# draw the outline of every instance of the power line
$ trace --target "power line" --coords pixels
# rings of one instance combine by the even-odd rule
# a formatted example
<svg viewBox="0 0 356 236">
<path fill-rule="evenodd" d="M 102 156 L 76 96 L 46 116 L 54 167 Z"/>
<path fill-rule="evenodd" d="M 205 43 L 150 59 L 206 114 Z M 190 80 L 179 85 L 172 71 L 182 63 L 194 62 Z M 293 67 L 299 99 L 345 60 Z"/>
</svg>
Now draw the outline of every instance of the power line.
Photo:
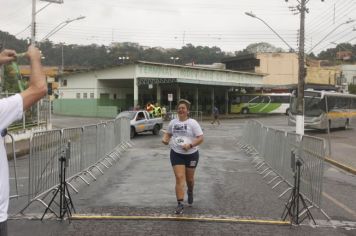
<svg viewBox="0 0 356 236">
<path fill-rule="evenodd" d="M 321 11 L 323 12 L 317 16 L 312 17 L 314 18 L 307 17 L 307 19 L 309 28 L 315 28 L 319 26 L 321 24 L 325 23 L 325 19 L 329 16 L 327 15 L 333 14 L 333 7 L 329 6 L 327 7 L 332 7 L 325 11 Z M 345 4 L 348 4 L 347 1 L 343 0 L 341 2 L 341 4 L 339 4 L 337 9 L 348 9 L 345 6 Z M 313 9 L 309 11 L 313 12 L 315 10 Z M 312 21 L 308 21 L 310 18 L 311 20 Z"/>
<path fill-rule="evenodd" d="M 315 25 L 308 24 L 309 26 L 308 31 L 312 34 L 317 31 L 321 31 L 323 29 L 327 27 L 329 27 L 330 24 L 333 25 L 338 24 L 336 23 L 342 20 L 343 20 L 348 13 L 353 11 L 353 9 L 351 6 L 352 2 L 351 4 L 345 5 L 343 9 L 342 10 L 344 10 L 345 8 L 346 11 L 349 10 L 349 12 L 343 14 L 341 18 L 339 17 L 336 22 L 332 22 L 331 21 L 329 25 L 328 22 L 329 22 L 328 19 L 331 18 L 332 17 L 326 17 L 320 18 L 320 23 L 319 23 Z"/>
</svg>

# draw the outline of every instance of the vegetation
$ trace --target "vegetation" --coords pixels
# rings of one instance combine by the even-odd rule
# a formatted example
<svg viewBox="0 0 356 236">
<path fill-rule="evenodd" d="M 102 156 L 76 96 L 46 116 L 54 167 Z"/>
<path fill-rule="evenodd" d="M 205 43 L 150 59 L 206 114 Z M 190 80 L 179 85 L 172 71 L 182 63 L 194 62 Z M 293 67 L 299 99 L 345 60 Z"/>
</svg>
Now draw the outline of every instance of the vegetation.
<svg viewBox="0 0 356 236">
<path fill-rule="evenodd" d="M 39 46 L 45 58 L 42 63 L 47 66 L 63 66 L 67 69 L 71 68 L 75 69 L 86 68 L 99 68 L 112 66 L 124 63 L 118 57 L 130 57 L 129 61 L 135 61 L 140 60 L 163 63 L 173 63 L 171 57 L 180 59 L 173 61 L 177 64 L 210 64 L 221 61 L 224 57 L 235 56 L 260 52 L 283 52 L 283 50 L 265 42 L 253 43 L 249 45 L 243 50 L 232 53 L 224 52 L 218 47 L 195 46 L 191 44 L 188 44 L 179 49 L 172 48 L 166 49 L 159 47 L 145 47 L 136 43 L 129 42 L 119 43 L 114 43 L 108 46 L 94 44 L 88 45 L 75 45 L 55 44 L 48 40 L 39 44 Z M 317 56 L 312 53 L 307 57 L 322 60 L 327 60 L 329 65 L 335 65 L 343 63 L 356 63 L 356 44 L 343 43 L 338 45 L 334 48 L 330 48 L 320 52 Z M 26 51 L 29 42 L 27 40 L 17 39 L 16 37 L 5 32 L 0 31 L 0 42 L 4 48 L 10 48 L 20 52 Z M 18 77 L 11 66 L 6 66 L 4 70 L 5 83 L 3 89 L 13 92 L 17 92 L 18 88 Z M 336 57 L 337 52 L 347 50 L 352 51 L 352 57 L 347 61 L 337 60 Z M 17 64 L 28 64 L 24 59 L 20 59 Z M 349 90 L 355 92 L 355 87 L 351 86 Z"/>
<path fill-rule="evenodd" d="M 88 45 L 75 45 L 55 44 L 48 40 L 39 44 L 39 46 L 45 58 L 43 64 L 49 66 L 62 66 L 62 53 L 63 51 L 64 67 L 92 67 L 96 68 L 116 65 L 122 63 L 118 57 L 129 57 L 131 61 L 141 60 L 164 63 L 172 63 L 171 57 L 180 57 L 176 62 L 178 64 L 189 64 L 194 62 L 196 64 L 210 64 L 216 62 L 220 62 L 222 58 L 234 55 L 238 55 L 249 54 L 259 52 L 282 52 L 283 50 L 265 42 L 253 43 L 249 45 L 243 50 L 232 53 L 224 52 L 218 47 L 195 46 L 191 44 L 187 44 L 180 49 L 166 49 L 158 47 L 145 47 L 136 43 L 129 42 L 119 43 L 114 43 L 108 46 L 94 44 Z M 324 60 L 328 60 L 335 64 L 342 63 L 336 60 L 336 52 L 348 49 L 353 52 L 353 57 L 348 62 L 352 63 L 356 62 L 356 45 L 352 45 L 348 43 L 338 44 L 335 48 L 330 48 L 321 52 L 317 57 L 313 54 L 309 55 L 311 58 Z M 19 39 L 5 32 L 0 31 L 0 41 L 5 48 L 12 48 L 19 52 L 23 52 L 27 49 L 28 41 Z M 24 63 L 20 61 L 19 64 Z"/>
<path fill-rule="evenodd" d="M 348 89 L 349 93 L 354 94 L 356 94 L 356 85 L 354 84 L 349 84 Z"/>
</svg>

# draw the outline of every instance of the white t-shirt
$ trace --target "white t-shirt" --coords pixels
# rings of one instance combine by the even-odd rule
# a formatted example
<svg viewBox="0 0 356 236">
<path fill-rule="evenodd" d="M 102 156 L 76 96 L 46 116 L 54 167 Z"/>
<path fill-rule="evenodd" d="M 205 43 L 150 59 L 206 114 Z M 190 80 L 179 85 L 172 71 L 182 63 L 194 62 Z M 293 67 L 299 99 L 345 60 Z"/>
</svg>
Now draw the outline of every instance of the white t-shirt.
<svg viewBox="0 0 356 236">
<path fill-rule="evenodd" d="M 8 165 L 7 156 L 4 144 L 4 137 L 0 136 L 0 222 L 3 222 L 7 220 L 7 214 L 9 202 L 9 172 Z M 19 93 L 15 95 L 7 98 L 0 99 L 0 132 L 7 128 L 10 124 L 17 120 L 22 118 L 23 110 L 23 102 L 22 97 Z"/>
<path fill-rule="evenodd" d="M 171 134 L 172 136 L 170 142 L 170 147 L 176 152 L 182 154 L 191 154 L 197 151 L 198 147 L 196 146 L 186 151 L 181 147 L 184 144 L 191 144 L 193 139 L 199 136 L 203 135 L 202 129 L 196 120 L 189 118 L 187 120 L 183 121 L 179 121 L 179 119 L 172 119 L 168 126 L 167 133 Z"/>
</svg>

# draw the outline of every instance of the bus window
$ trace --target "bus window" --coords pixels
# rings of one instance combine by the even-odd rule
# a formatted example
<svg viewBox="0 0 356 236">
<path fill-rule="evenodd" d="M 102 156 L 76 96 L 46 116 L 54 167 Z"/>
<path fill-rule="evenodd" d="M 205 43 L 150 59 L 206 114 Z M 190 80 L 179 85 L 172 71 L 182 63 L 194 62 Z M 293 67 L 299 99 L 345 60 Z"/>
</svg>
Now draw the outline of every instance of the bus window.
<svg viewBox="0 0 356 236">
<path fill-rule="evenodd" d="M 307 116 L 311 116 L 314 117 L 319 116 L 323 113 L 321 99 L 316 97 L 305 97 L 305 106 L 304 108 L 306 117 Z M 328 101 L 329 103 L 329 98 Z"/>
<path fill-rule="evenodd" d="M 328 111 L 329 111 L 333 110 L 337 108 L 336 99 L 335 97 L 327 97 L 327 105 Z"/>
<path fill-rule="evenodd" d="M 236 105 L 241 103 L 241 98 L 240 97 L 236 97 L 232 102 L 232 105 Z"/>
<path fill-rule="evenodd" d="M 356 98 L 353 98 L 351 102 L 351 107 L 352 109 L 356 109 Z"/>
<path fill-rule="evenodd" d="M 252 103 L 263 103 L 264 101 L 264 97 L 260 96 L 251 96 L 250 98 L 249 96 L 249 101 L 247 102 Z"/>
<path fill-rule="evenodd" d="M 251 99 L 252 97 L 245 95 L 241 97 L 241 102 L 244 103 L 248 103 Z"/>
</svg>

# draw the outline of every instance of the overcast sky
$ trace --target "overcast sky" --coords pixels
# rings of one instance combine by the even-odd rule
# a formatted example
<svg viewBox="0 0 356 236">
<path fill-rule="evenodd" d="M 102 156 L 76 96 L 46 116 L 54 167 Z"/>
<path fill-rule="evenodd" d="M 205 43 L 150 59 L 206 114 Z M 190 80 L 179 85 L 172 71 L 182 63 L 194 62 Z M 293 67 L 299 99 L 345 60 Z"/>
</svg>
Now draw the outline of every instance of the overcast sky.
<svg viewBox="0 0 356 236">
<path fill-rule="evenodd" d="M 108 45 L 113 42 L 136 42 L 142 45 L 151 47 L 160 46 L 166 48 L 179 48 L 188 43 L 198 46 L 217 46 L 226 51 L 235 51 L 244 49 L 249 44 L 259 42 L 267 42 L 287 50 L 287 46 L 265 25 L 257 19 L 247 16 L 244 12 L 252 12 L 265 21 L 289 43 L 293 48 L 297 48 L 299 23 L 299 15 L 294 15 L 290 8 L 297 6 L 298 0 L 247 0 L 64 0 L 64 4 L 51 4 L 36 15 L 37 27 L 37 40 L 41 40 L 45 35 L 65 20 L 83 16 L 87 18 L 70 23 L 49 39 L 54 42 L 64 42 L 68 44 L 89 44 L 94 43 Z M 341 43 L 348 42 L 355 44 L 356 40 L 356 23 L 341 24 L 352 18 L 356 20 L 356 0 L 309 0 L 307 5 L 309 12 L 306 16 L 306 52 L 332 31 L 334 31 L 315 48 L 316 53 L 330 47 L 336 47 L 331 42 Z M 20 38 L 30 37 L 30 28 L 24 31 L 31 21 L 32 0 L 1 0 L 0 30 L 8 32 Z M 37 0 L 37 10 L 45 6 L 46 2 Z"/>
</svg>

